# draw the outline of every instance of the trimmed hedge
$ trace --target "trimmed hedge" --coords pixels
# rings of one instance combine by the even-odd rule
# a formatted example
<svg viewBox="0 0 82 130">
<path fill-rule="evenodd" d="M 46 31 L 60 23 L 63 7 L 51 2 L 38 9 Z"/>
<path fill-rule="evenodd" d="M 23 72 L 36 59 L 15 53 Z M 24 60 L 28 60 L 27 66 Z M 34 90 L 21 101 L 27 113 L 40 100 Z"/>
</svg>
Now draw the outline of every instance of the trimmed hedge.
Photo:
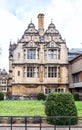
<svg viewBox="0 0 82 130">
<path fill-rule="evenodd" d="M 4 95 L 1 91 L 0 94 L 0 100 L 4 100 Z"/>
<path fill-rule="evenodd" d="M 75 101 L 79 101 L 80 100 L 79 97 L 79 93 L 78 92 L 74 92 L 72 93 Z"/>
<path fill-rule="evenodd" d="M 45 93 L 38 93 L 37 95 L 37 99 L 40 100 L 45 100 L 46 99 L 46 95 L 43 94 Z"/>
<path fill-rule="evenodd" d="M 45 112 L 47 116 L 47 119 L 48 123 L 54 124 L 54 121 L 55 117 L 56 117 L 56 123 L 58 125 L 68 125 L 70 123 L 72 125 L 77 124 L 77 120 L 78 122 L 77 118 L 71 117 L 72 116 L 77 116 L 77 110 L 76 108 L 74 99 L 72 94 L 67 92 L 68 93 L 61 92 L 63 93 L 57 93 L 53 92 L 51 93 L 47 96 L 47 97 L 45 105 Z M 57 117 L 55 116 L 69 116 L 68 118 L 64 117 L 58 118 L 60 117 Z M 54 118 L 51 118 L 51 116 L 54 116 Z M 49 117 L 50 115 L 50 119 Z"/>
</svg>

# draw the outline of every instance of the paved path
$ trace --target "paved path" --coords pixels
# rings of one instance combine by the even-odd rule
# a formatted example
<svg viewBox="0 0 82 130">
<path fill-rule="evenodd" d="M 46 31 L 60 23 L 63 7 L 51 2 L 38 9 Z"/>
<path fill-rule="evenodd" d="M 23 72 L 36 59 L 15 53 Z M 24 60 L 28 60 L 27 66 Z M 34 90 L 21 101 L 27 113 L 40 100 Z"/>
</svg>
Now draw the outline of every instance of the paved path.
<svg viewBox="0 0 82 130">
<path fill-rule="evenodd" d="M 70 129 L 68 128 L 55 128 L 57 129 L 51 128 L 43 128 L 40 130 L 68 130 Z M 12 128 L 12 130 L 21 130 L 25 130 L 25 128 L 21 127 L 17 127 L 19 128 Z M 27 130 L 39 130 L 41 129 L 39 128 L 35 129 L 37 128 L 27 128 Z M 71 128 L 70 130 L 82 130 L 82 128 Z M 10 128 L 5 128 L 1 127 L 0 130 L 11 130 Z"/>
<path fill-rule="evenodd" d="M 12 130 L 77 130 L 82 130 L 82 125 L 76 126 L 78 125 L 74 126 L 70 126 L 72 127 L 69 129 L 69 126 L 65 127 L 61 126 L 62 127 L 58 127 L 55 129 L 55 128 L 51 126 L 47 126 L 47 128 L 44 124 L 44 126 L 42 125 L 41 129 L 40 129 L 39 125 L 40 126 L 39 124 L 35 125 L 31 124 L 32 125 L 28 125 L 27 129 L 25 129 L 25 125 L 23 124 L 13 124 Z M 0 122 L 0 130 L 11 130 L 11 127 L 6 127 L 10 125 L 6 124 L 1 124 Z"/>
</svg>

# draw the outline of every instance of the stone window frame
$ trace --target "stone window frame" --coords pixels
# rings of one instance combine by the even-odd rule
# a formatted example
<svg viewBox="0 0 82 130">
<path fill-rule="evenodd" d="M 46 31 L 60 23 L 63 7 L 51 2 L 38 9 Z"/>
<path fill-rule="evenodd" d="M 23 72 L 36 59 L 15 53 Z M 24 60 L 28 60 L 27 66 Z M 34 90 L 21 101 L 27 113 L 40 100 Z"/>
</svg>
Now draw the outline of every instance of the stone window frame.
<svg viewBox="0 0 82 130">
<path fill-rule="evenodd" d="M 39 67 L 37 66 L 25 66 L 24 69 L 24 77 L 29 78 L 38 78 L 39 76 Z"/>
<path fill-rule="evenodd" d="M 45 50 L 44 51 L 44 59 L 51 60 L 49 59 L 54 60 L 60 59 L 60 50 L 55 48 L 49 48 Z"/>
<path fill-rule="evenodd" d="M 64 88 L 55 88 L 55 92 L 64 92 Z"/>
<path fill-rule="evenodd" d="M 49 94 L 51 92 L 51 88 L 45 88 L 45 94 Z"/>
<path fill-rule="evenodd" d="M 47 65 L 46 67 L 45 65 L 44 72 L 44 77 L 47 78 L 60 78 L 60 66 L 56 66 L 52 65 L 52 66 Z"/>
</svg>

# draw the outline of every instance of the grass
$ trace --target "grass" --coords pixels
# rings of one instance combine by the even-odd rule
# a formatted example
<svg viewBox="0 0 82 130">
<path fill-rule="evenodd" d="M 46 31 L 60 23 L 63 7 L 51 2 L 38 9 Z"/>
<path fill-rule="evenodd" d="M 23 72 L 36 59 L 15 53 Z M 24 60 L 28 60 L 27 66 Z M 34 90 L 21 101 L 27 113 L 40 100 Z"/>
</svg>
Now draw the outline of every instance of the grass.
<svg viewBox="0 0 82 130">
<path fill-rule="evenodd" d="M 32 116 L 37 115 L 45 116 L 45 108 L 44 110 L 45 107 L 43 103 L 43 101 L 31 100 L 26 100 L 28 101 L 24 100 L 25 101 L 21 100 L 17 100 L 19 101 L 15 100 L 14 101 L 8 100 L 3 100 L 5 101 L 0 101 L 0 116 L 26 116 L 24 115 L 28 116 Z M 82 116 L 82 102 L 81 101 L 77 101 L 75 102 L 78 112 L 78 116 Z"/>
<path fill-rule="evenodd" d="M 26 116 L 24 115 L 28 116 L 32 116 L 37 115 L 45 116 L 44 107 L 46 106 L 43 105 L 43 101 L 32 100 L 34 101 L 30 100 L 26 101 L 27 100 L 17 100 L 19 101 L 15 100 L 14 101 L 8 100 L 3 100 L 5 101 L 0 101 L 0 115 L 3 116 Z"/>
<path fill-rule="evenodd" d="M 82 116 L 82 101 L 76 101 L 75 103 L 77 108 L 78 114 L 78 116 Z"/>
</svg>

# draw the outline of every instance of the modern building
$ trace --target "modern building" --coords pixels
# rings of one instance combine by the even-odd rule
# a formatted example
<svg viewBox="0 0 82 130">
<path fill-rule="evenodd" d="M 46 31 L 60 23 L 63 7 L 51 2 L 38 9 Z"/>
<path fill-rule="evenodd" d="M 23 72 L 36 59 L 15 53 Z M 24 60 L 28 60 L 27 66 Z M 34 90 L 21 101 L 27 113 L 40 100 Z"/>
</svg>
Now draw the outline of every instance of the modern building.
<svg viewBox="0 0 82 130">
<path fill-rule="evenodd" d="M 39 14 L 38 17 L 38 29 L 36 29 L 34 24 L 31 21 L 30 23 L 19 41 L 15 44 L 10 43 L 9 52 L 9 83 L 10 91 L 12 91 L 12 95 L 35 95 L 40 92 L 42 92 L 45 94 L 47 94 L 51 92 L 52 91 L 67 91 L 68 89 L 68 50 L 66 44 L 66 42 L 62 39 L 61 35 L 52 22 L 49 25 L 47 30 L 44 29 L 44 14 Z"/>
<path fill-rule="evenodd" d="M 0 68 L 0 92 L 3 92 L 5 96 L 7 94 L 8 88 L 8 80 L 9 76 L 5 69 L 1 70 Z"/>
<path fill-rule="evenodd" d="M 70 61 L 69 62 L 69 88 L 71 92 L 79 92 L 80 97 L 82 100 L 82 54 L 78 56 L 77 57 Z"/>
</svg>

